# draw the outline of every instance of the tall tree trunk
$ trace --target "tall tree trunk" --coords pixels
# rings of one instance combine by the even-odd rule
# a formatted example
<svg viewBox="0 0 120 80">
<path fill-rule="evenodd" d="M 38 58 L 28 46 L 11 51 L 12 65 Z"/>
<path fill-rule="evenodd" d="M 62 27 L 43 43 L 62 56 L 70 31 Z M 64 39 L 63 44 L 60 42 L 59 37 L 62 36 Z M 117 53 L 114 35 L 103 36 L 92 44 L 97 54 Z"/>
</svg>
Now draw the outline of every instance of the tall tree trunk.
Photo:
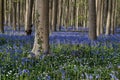
<svg viewBox="0 0 120 80">
<path fill-rule="evenodd" d="M 70 24 L 73 28 L 74 24 L 73 26 L 74 22 L 74 2 L 75 1 L 71 0 L 71 4 L 70 15 Z"/>
<path fill-rule="evenodd" d="M 101 0 L 101 9 L 100 20 L 101 20 L 100 23 L 100 34 L 103 34 L 104 32 L 104 28 L 103 30 L 104 22 L 103 24 L 104 18 L 103 14 L 104 16 L 104 0 Z"/>
<path fill-rule="evenodd" d="M 77 32 L 78 30 L 78 23 L 79 11 L 79 6 L 78 2 L 80 1 L 76 0 L 75 1 L 75 25 Z"/>
<path fill-rule="evenodd" d="M 49 33 L 53 32 L 52 31 L 52 5 L 53 1 L 52 3 L 53 0 L 50 0 L 49 3 Z"/>
<path fill-rule="evenodd" d="M 4 33 L 4 0 L 0 0 L 0 32 L 3 33 Z"/>
<path fill-rule="evenodd" d="M 60 2 L 61 7 L 60 20 L 59 26 L 59 30 L 61 30 L 61 26 L 63 26 L 62 22 L 63 24 L 63 9 L 62 5 L 63 7 L 63 2 L 65 1 L 61 0 L 61 4 Z"/>
<path fill-rule="evenodd" d="M 12 4 L 11 6 L 12 0 L 9 0 L 9 5 L 8 3 L 9 6 L 8 13 L 9 11 L 8 16 L 8 26 L 12 26 L 12 15 L 11 17 L 12 13 Z"/>
<path fill-rule="evenodd" d="M 36 5 L 37 7 L 37 11 L 39 11 L 35 14 L 39 14 L 35 16 L 38 17 L 37 22 L 38 26 L 36 26 L 35 37 L 34 45 L 32 51 L 35 55 L 36 56 L 40 55 L 40 53 L 43 53 L 48 54 L 49 52 L 49 0 L 35 0 L 37 1 Z"/>
<path fill-rule="evenodd" d="M 58 4 L 59 2 L 58 7 L 58 20 L 57 21 L 58 25 L 57 23 L 58 31 L 60 31 L 60 28 L 61 24 L 60 24 L 61 12 L 62 11 L 61 8 L 62 7 L 61 4 L 62 0 L 58 0 Z"/>
<path fill-rule="evenodd" d="M 23 25 L 24 23 L 24 18 L 25 20 L 24 15 L 25 15 L 24 12 L 25 9 L 24 4 L 25 4 L 24 1 L 26 0 L 20 0 L 20 7 L 21 5 L 20 10 L 20 24 Z"/>
<path fill-rule="evenodd" d="M 111 31 L 111 15 L 112 11 L 111 13 L 112 9 L 112 0 L 109 0 L 108 3 L 109 3 L 108 6 L 107 16 L 106 27 L 106 35 L 110 35 Z"/>
<path fill-rule="evenodd" d="M 97 16 L 96 14 L 97 18 L 97 36 L 101 35 L 100 34 L 100 30 L 101 24 L 100 26 L 101 17 L 100 19 L 101 15 L 101 0 L 97 0 L 96 3 L 96 10 Z"/>
<path fill-rule="evenodd" d="M 57 24 L 57 18 L 58 6 L 58 0 L 53 0 L 53 11 L 52 18 L 53 16 L 52 26 L 52 30 L 53 32 L 56 31 L 57 26 L 56 28 Z"/>
<path fill-rule="evenodd" d="M 112 6 L 112 13 L 111 26 L 111 34 L 114 34 L 115 32 L 115 25 L 116 27 L 115 22 L 116 17 L 115 19 L 116 12 L 115 14 L 116 8 L 116 0 L 114 0 Z"/>
<path fill-rule="evenodd" d="M 12 5 L 13 17 L 13 24 L 12 27 L 13 25 L 13 30 L 17 30 L 16 27 L 16 2 L 14 0 L 12 1 Z"/>
<path fill-rule="evenodd" d="M 91 40 L 93 40 L 97 39 L 96 32 L 96 10 L 95 1 L 97 0 L 89 0 L 89 14 L 88 18 L 89 22 L 88 24 L 89 28 L 89 36 Z"/>
<path fill-rule="evenodd" d="M 114 29 L 116 28 L 117 25 L 117 4 L 119 4 L 117 3 L 117 0 L 115 0 L 115 15 L 114 15 Z M 116 32 L 113 32 L 113 34 Z M 116 31 L 114 30 L 114 31 Z"/>
<path fill-rule="evenodd" d="M 34 0 L 26 0 L 26 10 L 25 23 L 25 29 L 26 35 L 31 35 L 32 29 L 32 12 L 33 4 Z"/>
<path fill-rule="evenodd" d="M 4 4 L 3 2 L 4 6 L 4 24 L 7 25 L 7 0 L 4 0 Z"/>
<path fill-rule="evenodd" d="M 87 0 L 85 0 L 84 3 L 84 7 L 85 11 L 84 9 L 84 15 L 83 26 L 84 28 L 87 27 Z"/>
<path fill-rule="evenodd" d="M 18 0 L 17 5 L 17 25 L 19 32 L 20 30 L 20 0 Z"/>
</svg>

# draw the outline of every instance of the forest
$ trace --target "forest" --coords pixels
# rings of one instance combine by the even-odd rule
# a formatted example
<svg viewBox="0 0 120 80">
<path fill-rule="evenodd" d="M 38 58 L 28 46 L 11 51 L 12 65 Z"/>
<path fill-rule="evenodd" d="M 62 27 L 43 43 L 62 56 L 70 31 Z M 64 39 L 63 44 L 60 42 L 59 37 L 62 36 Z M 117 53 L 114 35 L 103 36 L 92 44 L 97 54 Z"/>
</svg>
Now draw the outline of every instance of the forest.
<svg viewBox="0 0 120 80">
<path fill-rule="evenodd" d="M 0 80 L 120 80 L 120 4 L 120 0 L 0 0 Z"/>
</svg>

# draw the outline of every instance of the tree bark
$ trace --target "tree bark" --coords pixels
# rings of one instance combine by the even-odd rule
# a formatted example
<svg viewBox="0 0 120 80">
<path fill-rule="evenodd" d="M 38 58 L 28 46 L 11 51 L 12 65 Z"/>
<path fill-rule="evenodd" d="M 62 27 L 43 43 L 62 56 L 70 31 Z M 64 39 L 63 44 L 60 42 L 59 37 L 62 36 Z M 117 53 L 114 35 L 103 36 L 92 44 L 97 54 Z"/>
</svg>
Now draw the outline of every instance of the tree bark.
<svg viewBox="0 0 120 80">
<path fill-rule="evenodd" d="M 27 1 L 26 4 L 26 10 L 25 23 L 25 29 L 26 35 L 31 35 L 32 29 L 32 12 L 33 4 L 34 0 L 25 0 Z"/>
<path fill-rule="evenodd" d="M 3 33 L 4 33 L 4 0 L 0 0 L 0 32 Z"/>
<path fill-rule="evenodd" d="M 52 22 L 52 32 L 56 31 L 57 26 L 56 28 L 57 24 L 57 19 L 58 7 L 58 0 L 53 0 L 53 6 L 52 11 L 53 9 L 52 17 L 53 21 Z"/>
<path fill-rule="evenodd" d="M 20 0 L 18 0 L 17 5 L 17 25 L 19 32 L 20 30 Z"/>
<path fill-rule="evenodd" d="M 38 17 L 37 22 L 36 20 L 37 26 L 34 28 L 36 28 L 35 31 L 35 38 L 34 45 L 32 51 L 35 55 L 36 56 L 40 55 L 40 53 L 49 54 L 49 0 L 35 0 L 38 2 L 36 4 L 37 8 L 36 13 L 37 11 L 36 15 L 37 13 L 36 17 Z"/>
<path fill-rule="evenodd" d="M 111 17 L 112 13 L 111 15 L 112 11 L 111 13 L 112 9 L 112 0 L 107 1 L 109 2 L 108 7 L 107 15 L 106 28 L 106 35 L 110 35 L 111 31 Z"/>
<path fill-rule="evenodd" d="M 12 8 L 13 14 L 13 26 L 12 24 L 14 32 L 16 29 L 17 31 L 16 24 L 16 2 L 13 0 L 12 2 L 12 6 L 13 10 Z"/>
<path fill-rule="evenodd" d="M 89 22 L 88 24 L 89 28 L 89 36 L 91 40 L 96 40 L 97 39 L 96 32 L 96 13 L 95 0 L 89 0 L 89 14 L 88 18 Z"/>
</svg>

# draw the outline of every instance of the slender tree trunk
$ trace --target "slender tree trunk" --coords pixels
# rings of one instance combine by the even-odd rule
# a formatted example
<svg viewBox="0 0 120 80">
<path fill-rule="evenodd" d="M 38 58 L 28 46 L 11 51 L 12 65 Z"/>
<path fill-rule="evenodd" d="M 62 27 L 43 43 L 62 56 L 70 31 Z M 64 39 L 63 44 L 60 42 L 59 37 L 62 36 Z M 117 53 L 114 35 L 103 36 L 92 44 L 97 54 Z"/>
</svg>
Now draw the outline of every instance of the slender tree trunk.
<svg viewBox="0 0 120 80">
<path fill-rule="evenodd" d="M 58 4 L 59 2 L 58 7 L 58 11 L 59 9 L 58 14 L 58 18 L 57 22 L 58 20 L 57 24 L 58 22 L 57 28 L 58 26 L 58 31 L 60 31 L 60 28 L 61 24 L 60 24 L 61 12 L 62 11 L 61 8 L 62 7 L 61 4 L 62 0 L 57 0 L 59 1 Z"/>
<path fill-rule="evenodd" d="M 76 0 L 75 1 L 75 26 L 77 31 L 78 31 L 78 27 L 79 19 L 78 20 L 79 14 L 79 6 L 78 2 L 80 1 Z"/>
<path fill-rule="evenodd" d="M 0 32 L 3 33 L 4 33 L 4 0 L 0 0 Z"/>
<path fill-rule="evenodd" d="M 65 15 L 64 17 L 65 13 L 65 9 L 63 8 L 65 5 L 65 0 L 62 0 L 62 7 L 63 5 L 62 9 L 61 20 L 61 26 L 66 26 L 64 25 L 64 21 L 65 17 L 64 19 Z"/>
<path fill-rule="evenodd" d="M 87 27 L 87 0 L 84 1 L 84 6 L 85 10 L 84 11 L 84 15 L 83 26 L 84 28 Z"/>
<path fill-rule="evenodd" d="M 26 10 L 25 23 L 25 29 L 26 35 L 31 35 L 32 29 L 32 12 L 33 4 L 34 0 L 25 0 L 27 1 L 26 4 Z"/>
<path fill-rule="evenodd" d="M 20 32 L 20 0 L 18 0 L 17 5 L 17 23 L 18 29 Z"/>
<path fill-rule="evenodd" d="M 14 2 L 14 0 L 12 2 L 12 7 L 13 5 L 12 9 L 13 13 L 13 24 L 12 27 L 13 25 L 13 30 L 17 30 L 16 27 L 16 2 Z"/>
<path fill-rule="evenodd" d="M 56 30 L 57 26 L 56 28 L 57 24 L 57 18 L 58 6 L 58 0 L 53 0 L 53 11 L 52 15 L 53 19 L 52 24 L 52 32 L 56 31 Z"/>
<path fill-rule="evenodd" d="M 12 2 L 13 1 L 9 0 L 9 5 L 8 3 L 9 7 L 8 12 L 9 10 L 8 19 L 8 26 L 12 26 L 12 15 L 11 17 L 12 13 Z"/>
<path fill-rule="evenodd" d="M 25 9 L 24 2 L 26 0 L 22 1 L 24 0 L 20 0 L 20 7 L 21 5 L 20 10 L 20 24 L 23 25 L 24 23 L 24 18 L 25 20 L 24 15 L 25 15 L 24 12 Z"/>
<path fill-rule="evenodd" d="M 59 26 L 59 30 L 61 30 L 61 26 L 63 26 L 62 22 L 63 24 L 63 6 L 62 8 L 63 4 L 63 0 L 61 0 L 61 4 L 60 2 L 61 7 L 60 20 Z"/>
<path fill-rule="evenodd" d="M 53 32 L 52 31 L 52 1 L 54 0 L 50 0 L 49 3 L 49 33 Z"/>
<path fill-rule="evenodd" d="M 114 31 L 115 31 L 115 29 L 117 25 L 117 3 L 118 5 L 117 0 L 115 0 L 115 13 L 114 17 L 115 15 L 114 24 Z M 114 32 L 112 32 L 114 33 L 116 33 Z"/>
<path fill-rule="evenodd" d="M 91 40 L 93 40 L 97 39 L 96 32 L 96 10 L 95 1 L 97 0 L 89 0 L 89 14 L 88 18 L 89 22 L 88 24 L 89 28 L 89 36 Z"/>
<path fill-rule="evenodd" d="M 97 36 L 101 35 L 100 34 L 100 25 L 101 17 L 100 19 L 101 15 L 101 0 L 97 0 L 96 3 L 96 9 L 97 13 L 96 11 L 97 15 Z"/>
<path fill-rule="evenodd" d="M 103 17 L 104 13 L 104 0 L 101 0 L 101 10 L 100 21 L 101 19 L 100 24 L 100 34 L 103 34 L 104 32 L 103 25 L 104 27 L 104 21 L 103 23 L 104 19 L 104 15 Z"/>
<path fill-rule="evenodd" d="M 67 21 L 68 16 L 67 18 L 68 14 L 68 11 L 67 13 L 68 9 L 68 3 L 67 5 L 68 1 L 69 0 L 66 0 L 65 3 L 66 4 L 64 8 L 65 11 L 64 16 L 64 25 L 67 31 L 67 23 L 68 19 Z"/>
<path fill-rule="evenodd" d="M 115 25 L 116 27 L 115 22 L 116 17 L 115 19 L 116 13 L 115 14 L 116 8 L 116 0 L 114 0 L 112 6 L 112 13 L 111 26 L 111 34 L 114 34 L 115 32 Z"/>
<path fill-rule="evenodd" d="M 7 5 L 7 0 L 4 0 L 4 4 L 3 2 L 4 6 L 4 23 L 6 26 L 7 22 L 7 7 L 6 3 Z"/>
<path fill-rule="evenodd" d="M 71 10 L 70 17 L 71 17 L 70 20 L 70 24 L 73 28 L 74 24 L 74 15 L 73 17 L 74 13 L 74 4 L 73 0 L 71 0 L 71 8 L 70 12 Z"/>
<path fill-rule="evenodd" d="M 69 22 L 70 24 L 70 15 L 71 11 L 70 13 L 70 8 L 71 4 L 70 6 L 70 0 L 68 0 L 67 2 L 67 6 L 66 19 L 66 27 L 69 27 L 70 26 Z"/>
<path fill-rule="evenodd" d="M 108 7 L 107 15 L 107 19 L 106 23 L 107 21 L 106 26 L 106 35 L 110 35 L 111 31 L 111 13 L 112 9 L 111 11 L 112 7 L 112 0 L 107 1 L 109 2 Z"/>
</svg>

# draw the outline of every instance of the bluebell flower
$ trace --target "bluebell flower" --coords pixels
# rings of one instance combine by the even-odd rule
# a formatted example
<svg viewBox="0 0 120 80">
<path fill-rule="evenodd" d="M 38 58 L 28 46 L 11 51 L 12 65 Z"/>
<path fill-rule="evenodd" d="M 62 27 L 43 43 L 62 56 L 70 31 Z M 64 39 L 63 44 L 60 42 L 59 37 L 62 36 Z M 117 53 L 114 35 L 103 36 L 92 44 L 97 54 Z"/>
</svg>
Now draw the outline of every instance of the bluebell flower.
<svg viewBox="0 0 120 80">
<path fill-rule="evenodd" d="M 51 80 L 51 76 L 47 75 L 46 76 L 46 80 Z"/>
<path fill-rule="evenodd" d="M 30 71 L 28 69 L 24 69 L 22 70 L 17 74 L 19 75 L 21 75 L 25 74 L 30 75 Z"/>
</svg>

